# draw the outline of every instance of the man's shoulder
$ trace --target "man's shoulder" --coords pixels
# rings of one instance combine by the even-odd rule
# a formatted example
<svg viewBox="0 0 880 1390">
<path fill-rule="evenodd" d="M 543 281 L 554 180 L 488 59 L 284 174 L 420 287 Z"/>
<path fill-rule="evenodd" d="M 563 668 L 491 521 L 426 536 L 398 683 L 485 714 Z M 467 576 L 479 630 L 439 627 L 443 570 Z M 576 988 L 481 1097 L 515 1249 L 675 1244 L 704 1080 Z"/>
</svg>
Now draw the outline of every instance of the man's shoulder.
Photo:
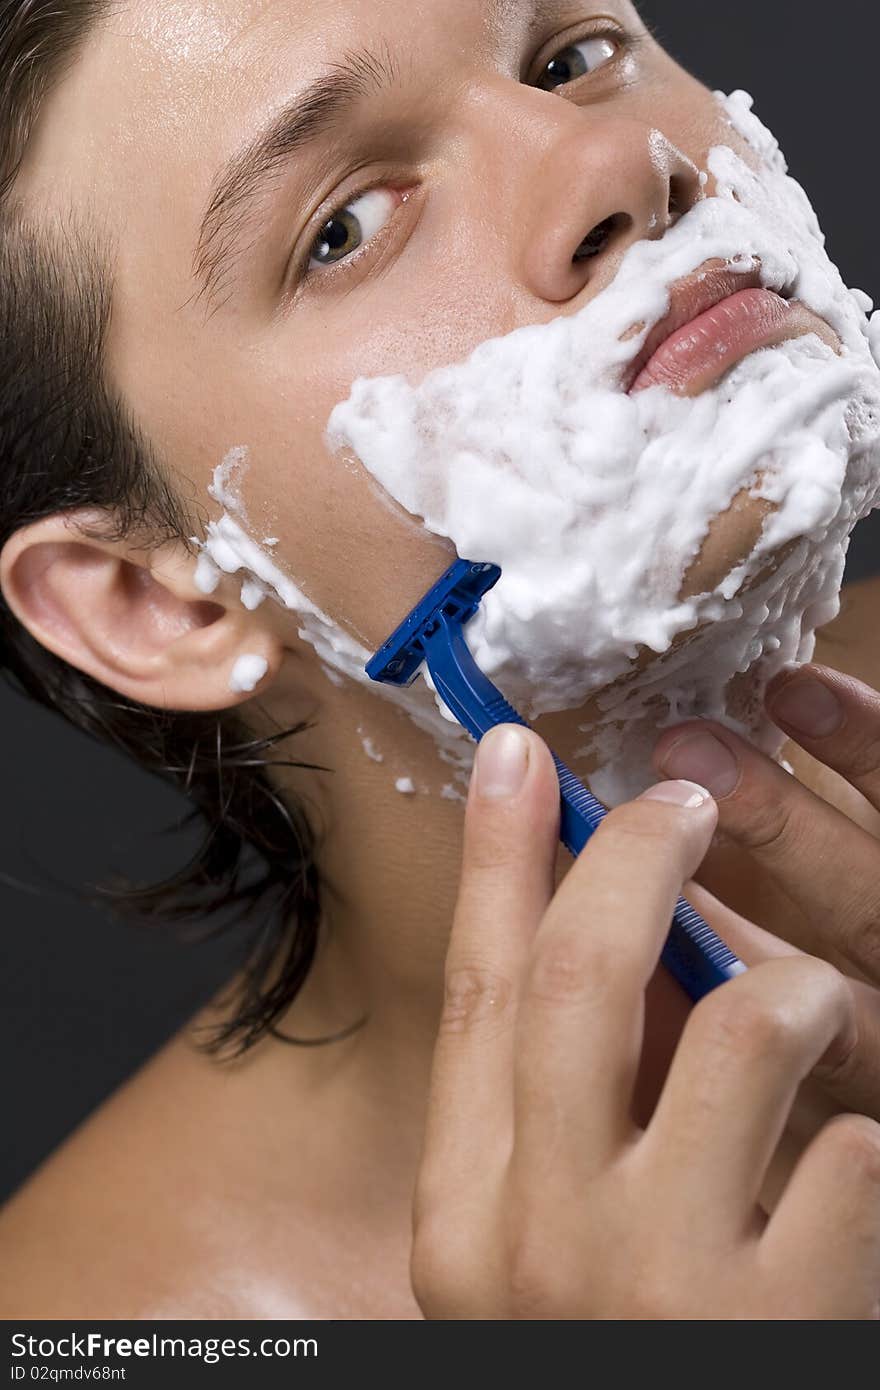
<svg viewBox="0 0 880 1390">
<path fill-rule="evenodd" d="M 130 1318 L 202 1316 L 187 1307 L 187 1286 L 200 1260 L 199 1207 L 208 1186 L 210 1136 L 195 1146 L 188 1131 L 177 1059 L 165 1049 L 97 1110 L 50 1156 L 0 1211 L 0 1318 L 78 1319 L 87 1317 Z"/>
</svg>

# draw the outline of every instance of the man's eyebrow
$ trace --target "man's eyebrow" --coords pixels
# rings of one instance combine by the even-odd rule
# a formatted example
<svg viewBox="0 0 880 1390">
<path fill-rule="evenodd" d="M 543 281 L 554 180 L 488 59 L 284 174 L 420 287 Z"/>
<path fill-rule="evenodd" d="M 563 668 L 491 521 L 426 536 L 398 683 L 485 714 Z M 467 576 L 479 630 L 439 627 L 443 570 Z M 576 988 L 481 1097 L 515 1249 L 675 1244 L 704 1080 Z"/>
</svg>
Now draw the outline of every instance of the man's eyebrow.
<svg viewBox="0 0 880 1390">
<path fill-rule="evenodd" d="M 193 273 L 202 286 L 199 296 L 214 297 L 236 258 L 236 244 L 246 218 L 247 207 L 261 190 L 297 151 L 326 133 L 358 100 L 394 85 L 399 75 L 387 43 L 378 53 L 365 49 L 345 55 L 275 114 L 267 127 L 244 145 L 222 168 L 212 184 L 212 193 L 204 215 L 194 255 Z"/>
</svg>

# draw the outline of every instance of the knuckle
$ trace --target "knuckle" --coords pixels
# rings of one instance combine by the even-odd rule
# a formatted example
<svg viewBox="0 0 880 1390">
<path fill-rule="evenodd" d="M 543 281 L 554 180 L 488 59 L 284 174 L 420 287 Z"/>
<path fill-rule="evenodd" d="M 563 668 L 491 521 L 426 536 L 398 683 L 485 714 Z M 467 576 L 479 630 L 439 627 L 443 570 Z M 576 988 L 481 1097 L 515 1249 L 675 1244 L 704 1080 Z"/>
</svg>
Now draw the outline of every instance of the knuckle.
<svg viewBox="0 0 880 1390">
<path fill-rule="evenodd" d="M 797 1034 L 796 1024 L 791 1010 L 783 1000 L 769 1000 L 750 991 L 730 989 L 729 994 L 722 989 L 701 1002 L 692 1015 L 695 1026 L 705 1040 L 707 1035 L 719 1051 L 759 1058 L 767 1053 L 788 1049 Z"/>
<path fill-rule="evenodd" d="M 529 994 L 540 1001 L 555 1005 L 576 1002 L 606 986 L 612 971 L 612 953 L 595 942 L 590 942 L 588 930 L 584 929 L 577 933 L 569 931 L 549 938 L 536 947 L 529 976 Z"/>
<path fill-rule="evenodd" d="M 823 1016 L 837 1016 L 841 1022 L 853 1014 L 854 1004 L 845 980 L 832 964 L 816 958 L 800 958 L 769 962 L 757 967 L 727 988 L 719 990 L 702 1001 L 693 1012 L 692 1021 L 704 1044 L 756 1059 L 772 1054 L 797 1058 L 813 1028 L 817 1007 Z M 771 974 L 778 983 L 772 994 L 766 987 Z"/>
<path fill-rule="evenodd" d="M 866 1116 L 852 1114 L 837 1117 L 827 1125 L 823 1135 L 824 1143 L 831 1146 L 840 1165 L 846 1169 L 848 1180 L 858 1180 L 880 1188 L 880 1125 Z"/>
<path fill-rule="evenodd" d="M 848 776 L 858 779 L 867 779 L 880 772 L 880 738 L 872 734 L 862 733 L 850 744 L 846 754 L 846 771 Z"/>
<path fill-rule="evenodd" d="M 835 999 L 845 994 L 845 981 L 839 970 L 830 962 L 818 957 L 810 956 L 804 956 L 795 959 L 792 963 L 804 972 L 814 985 L 823 988 L 830 998 Z"/>
<path fill-rule="evenodd" d="M 854 908 L 852 922 L 848 933 L 849 947 L 859 961 L 876 961 L 880 956 L 880 904 L 873 892 L 870 903 L 858 902 Z"/>
<path fill-rule="evenodd" d="M 509 1011 L 514 992 L 511 979 L 477 962 L 452 965 L 446 970 L 444 1000 L 439 1030 L 444 1033 L 457 1033 L 466 1031 L 488 1020 L 499 1020 Z"/>
<path fill-rule="evenodd" d="M 778 963 L 792 980 L 792 994 L 803 994 L 808 990 L 830 1010 L 844 1011 L 850 1008 L 851 996 L 843 976 L 833 964 L 820 958 L 811 956 L 802 956 Z"/>
<path fill-rule="evenodd" d="M 772 854 L 788 846 L 794 835 L 794 819 L 792 807 L 781 800 L 762 799 L 749 806 L 749 812 L 738 838 L 746 848 L 768 854 Z"/>
</svg>

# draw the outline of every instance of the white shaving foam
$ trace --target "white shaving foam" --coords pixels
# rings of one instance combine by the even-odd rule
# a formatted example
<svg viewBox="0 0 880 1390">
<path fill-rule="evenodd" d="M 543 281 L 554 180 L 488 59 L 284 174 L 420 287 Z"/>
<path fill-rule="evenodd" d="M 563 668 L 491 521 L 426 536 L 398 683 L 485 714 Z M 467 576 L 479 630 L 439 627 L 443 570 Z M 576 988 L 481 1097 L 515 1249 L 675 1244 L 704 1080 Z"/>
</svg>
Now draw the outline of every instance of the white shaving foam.
<svg viewBox="0 0 880 1390">
<path fill-rule="evenodd" d="M 229 681 L 229 689 L 236 693 L 252 692 L 267 673 L 270 664 L 265 658 L 255 655 L 242 655 L 235 663 Z"/>
<path fill-rule="evenodd" d="M 367 757 L 372 761 L 379 764 L 384 763 L 385 759 L 383 754 L 370 737 L 364 735 L 362 729 L 358 728 L 358 733 L 361 737 L 363 749 Z"/>
<path fill-rule="evenodd" d="M 441 790 L 441 799 L 464 803 L 466 798 L 461 791 L 452 784 L 445 784 Z"/>
<path fill-rule="evenodd" d="M 207 596 L 215 592 L 224 574 L 242 576 L 241 598 L 244 606 L 252 610 L 268 596 L 299 616 L 299 638 L 315 648 L 325 675 L 332 684 L 343 687 L 347 678 L 367 685 L 382 697 L 404 709 L 416 725 L 432 736 L 441 748 L 441 755 L 462 769 L 470 764 L 473 755 L 467 734 L 444 719 L 423 689 L 404 690 L 370 682 L 364 669 L 372 654 L 311 602 L 274 557 L 247 533 L 248 518 L 242 497 L 242 483 L 249 467 L 247 445 L 233 447 L 214 471 L 208 492 L 224 508 L 220 518 L 207 523 L 205 540 L 191 539 L 201 549 L 193 577 L 196 585 Z M 276 544 L 278 538 L 271 537 L 263 545 Z"/>
<path fill-rule="evenodd" d="M 385 492 L 468 559 L 499 563 L 504 573 L 467 632 L 479 666 L 529 718 L 599 700 L 600 716 L 582 753 L 591 762 L 591 786 L 609 805 L 637 792 L 653 780 L 649 759 L 658 727 L 694 716 L 716 717 L 775 754 L 782 740 L 761 710 L 762 688 L 784 664 L 812 656 L 815 630 L 837 613 L 847 542 L 852 529 L 880 500 L 880 375 L 872 353 L 880 350 L 880 314 L 867 321 L 868 297 L 848 290 L 827 255 L 816 216 L 802 188 L 790 178 L 776 139 L 754 116 L 747 93 L 718 97 L 730 122 L 763 161 L 757 173 L 727 145 L 712 149 L 708 164 L 717 186 L 661 238 L 631 246 L 613 283 L 579 312 L 484 343 L 463 363 L 435 370 L 416 386 L 402 376 L 359 380 L 329 419 L 328 442 L 333 450 L 353 451 Z M 670 307 L 670 287 L 712 258 L 744 271 L 759 267 L 763 286 L 805 303 L 837 330 L 843 346 L 839 357 L 814 334 L 753 354 L 694 400 L 655 387 L 630 396 L 620 388 L 621 376 Z M 753 553 L 711 591 L 682 601 L 682 582 L 717 519 L 745 489 L 774 506 Z"/>
</svg>

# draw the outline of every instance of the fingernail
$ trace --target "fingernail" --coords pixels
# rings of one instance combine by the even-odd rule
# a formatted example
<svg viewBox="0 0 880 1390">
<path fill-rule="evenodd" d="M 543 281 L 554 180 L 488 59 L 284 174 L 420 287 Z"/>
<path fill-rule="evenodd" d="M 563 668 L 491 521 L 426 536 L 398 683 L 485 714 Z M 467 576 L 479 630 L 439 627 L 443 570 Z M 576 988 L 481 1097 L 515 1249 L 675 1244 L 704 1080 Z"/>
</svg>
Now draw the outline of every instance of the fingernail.
<svg viewBox="0 0 880 1390">
<path fill-rule="evenodd" d="M 844 712 L 840 701 L 830 688 L 813 677 L 790 681 L 770 704 L 771 713 L 776 721 L 801 734 L 813 738 L 826 737 L 836 732 L 843 724 Z"/>
<path fill-rule="evenodd" d="M 523 785 L 528 767 L 529 753 L 528 740 L 523 730 L 514 725 L 506 725 L 494 729 L 484 736 L 479 746 L 476 761 L 477 789 L 480 796 L 487 799 L 503 799 L 515 796 Z"/>
<path fill-rule="evenodd" d="M 670 781 L 655 785 L 647 790 L 639 799 L 662 802 L 690 809 L 695 809 L 705 804 L 712 799 L 710 793 L 703 787 L 689 781 Z"/>
<path fill-rule="evenodd" d="M 662 762 L 662 770 L 669 779 L 690 781 L 705 789 L 718 801 L 732 793 L 738 783 L 740 772 L 738 761 L 729 749 L 709 732 L 699 732 L 684 737 L 669 749 Z"/>
</svg>

